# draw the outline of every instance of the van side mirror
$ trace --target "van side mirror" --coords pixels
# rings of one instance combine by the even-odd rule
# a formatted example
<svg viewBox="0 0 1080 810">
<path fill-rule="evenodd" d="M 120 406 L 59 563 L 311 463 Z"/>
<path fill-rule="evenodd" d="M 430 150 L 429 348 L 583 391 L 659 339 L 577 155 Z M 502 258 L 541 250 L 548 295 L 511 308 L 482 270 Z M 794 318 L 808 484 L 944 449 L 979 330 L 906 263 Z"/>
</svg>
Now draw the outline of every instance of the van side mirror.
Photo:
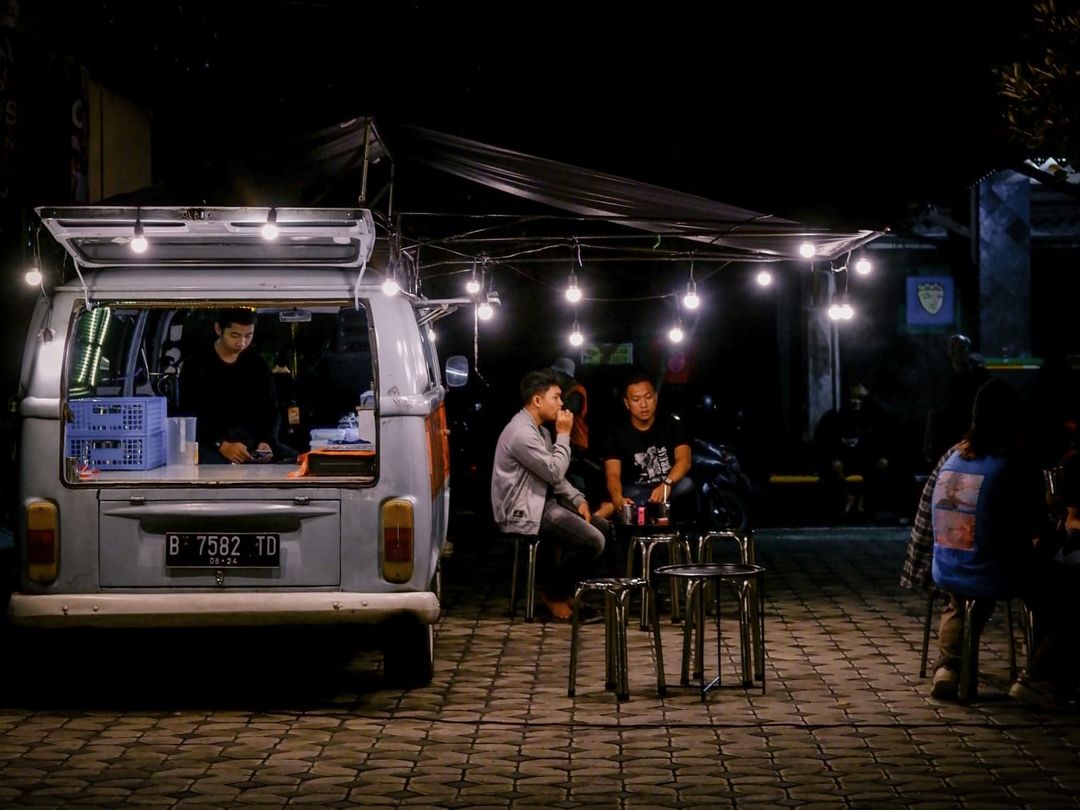
<svg viewBox="0 0 1080 810">
<path fill-rule="evenodd" d="M 467 384 L 469 376 L 469 371 L 468 358 L 462 355 L 454 355 L 447 358 L 445 366 L 445 378 L 447 386 L 451 388 L 463 387 Z"/>
</svg>

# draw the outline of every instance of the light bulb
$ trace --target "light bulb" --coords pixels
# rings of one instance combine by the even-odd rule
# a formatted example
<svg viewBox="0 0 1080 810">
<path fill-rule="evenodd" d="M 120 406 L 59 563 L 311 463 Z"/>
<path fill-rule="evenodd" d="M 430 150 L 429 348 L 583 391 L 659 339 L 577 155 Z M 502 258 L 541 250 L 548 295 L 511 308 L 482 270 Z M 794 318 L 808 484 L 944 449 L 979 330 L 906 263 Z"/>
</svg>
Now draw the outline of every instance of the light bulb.
<svg viewBox="0 0 1080 810">
<path fill-rule="evenodd" d="M 854 315 L 854 310 L 850 303 L 844 302 L 839 307 L 839 318 L 845 320 L 852 320 Z"/>
<path fill-rule="evenodd" d="M 855 269 L 857 273 L 864 276 L 869 274 L 872 270 L 872 264 L 869 259 L 862 257 L 855 262 Z"/>
<path fill-rule="evenodd" d="M 475 295 L 479 293 L 481 289 L 481 285 L 474 275 L 467 283 L 465 288 L 468 295 Z"/>
<path fill-rule="evenodd" d="M 842 319 L 841 311 L 841 307 L 836 303 L 830 305 L 827 311 L 828 317 L 832 320 L 836 321 Z"/>
<path fill-rule="evenodd" d="M 582 292 L 578 286 L 575 274 L 571 273 L 569 281 L 569 285 L 565 292 L 566 299 L 571 303 L 578 303 L 582 298 Z"/>
<path fill-rule="evenodd" d="M 679 325 L 674 325 L 668 333 L 669 340 L 673 343 L 680 343 L 684 337 L 684 333 L 682 329 Z"/>
<path fill-rule="evenodd" d="M 483 321 L 488 321 L 493 317 L 494 313 L 493 307 L 489 303 L 485 302 L 478 306 L 477 311 L 477 317 Z"/>
<path fill-rule="evenodd" d="M 584 338 L 580 330 L 579 324 L 575 320 L 569 339 L 570 344 L 576 347 L 582 346 Z"/>
<path fill-rule="evenodd" d="M 758 272 L 756 277 L 756 281 L 759 286 L 764 287 L 770 286 L 773 280 L 773 275 L 767 270 L 763 269 Z"/>
<path fill-rule="evenodd" d="M 279 234 L 279 230 L 276 221 L 276 209 L 271 208 L 268 213 L 266 223 L 262 226 L 261 231 L 262 236 L 266 241 L 271 241 L 277 238 Z"/>
<path fill-rule="evenodd" d="M 25 273 L 25 280 L 28 285 L 33 286 L 37 286 L 41 284 L 42 280 L 42 275 L 40 271 L 37 267 L 33 267 Z"/>
<path fill-rule="evenodd" d="M 807 258 L 811 258 L 816 255 L 816 247 L 810 242 L 803 242 L 799 247 L 799 252 L 802 257 Z"/>
<path fill-rule="evenodd" d="M 682 302 L 685 309 L 690 310 L 695 310 L 699 307 L 700 301 L 694 286 L 689 286 Z"/>
<path fill-rule="evenodd" d="M 382 286 L 382 291 L 385 295 L 390 296 L 396 295 L 400 290 L 400 286 L 394 277 L 390 277 L 385 280 Z"/>
<path fill-rule="evenodd" d="M 134 234 L 130 243 L 130 247 L 132 251 L 138 254 L 144 253 L 148 248 L 148 242 L 144 235 L 144 229 L 141 220 L 136 219 L 134 230 Z"/>
</svg>

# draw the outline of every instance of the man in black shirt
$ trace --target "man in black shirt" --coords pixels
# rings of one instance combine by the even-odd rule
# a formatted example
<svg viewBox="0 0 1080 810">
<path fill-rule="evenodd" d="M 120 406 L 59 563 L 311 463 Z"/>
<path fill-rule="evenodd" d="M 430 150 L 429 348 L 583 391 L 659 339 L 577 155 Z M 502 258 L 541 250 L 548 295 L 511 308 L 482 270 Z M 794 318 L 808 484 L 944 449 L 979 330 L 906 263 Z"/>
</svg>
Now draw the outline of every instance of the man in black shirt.
<svg viewBox="0 0 1080 810">
<path fill-rule="evenodd" d="M 277 405 L 270 367 L 257 353 L 245 351 L 252 342 L 255 326 L 254 310 L 221 310 L 213 325 L 217 339 L 183 363 L 180 382 L 181 408 L 185 414 L 196 416 L 200 464 L 268 462 L 275 460 Z"/>
<path fill-rule="evenodd" d="M 647 375 L 639 373 L 629 376 L 624 387 L 624 404 L 629 413 L 629 420 L 616 425 L 608 434 L 604 455 L 604 467 L 608 491 L 617 516 L 622 514 L 622 506 L 628 499 L 640 506 L 649 503 L 671 502 L 675 511 L 685 511 L 695 492 L 694 482 L 688 477 L 691 465 L 691 449 L 680 423 L 672 419 L 656 420 L 657 396 L 654 386 Z"/>
</svg>

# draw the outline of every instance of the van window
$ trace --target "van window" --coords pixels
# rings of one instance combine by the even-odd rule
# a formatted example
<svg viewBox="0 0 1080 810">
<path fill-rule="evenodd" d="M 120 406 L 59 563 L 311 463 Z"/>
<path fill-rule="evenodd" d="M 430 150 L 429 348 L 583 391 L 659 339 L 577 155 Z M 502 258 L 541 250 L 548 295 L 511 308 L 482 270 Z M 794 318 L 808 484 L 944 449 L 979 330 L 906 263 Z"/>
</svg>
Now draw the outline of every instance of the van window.
<svg viewBox="0 0 1080 810">
<path fill-rule="evenodd" d="M 246 384 L 237 396 L 251 399 L 251 419 L 259 423 L 248 432 L 231 428 L 237 410 L 247 416 L 247 404 L 237 404 L 209 389 L 212 366 L 222 309 L 178 307 L 159 304 L 143 307 L 99 307 L 78 312 L 70 334 L 65 393 L 69 408 L 65 455 L 104 473 L 169 466 L 170 437 L 152 435 L 178 429 L 174 417 L 196 417 L 200 467 L 212 455 L 219 442 L 251 444 L 252 454 L 266 435 L 274 461 L 294 460 L 309 449 L 377 450 L 376 384 L 370 319 L 364 307 L 325 305 L 310 308 L 259 304 L 242 340 L 251 340 L 238 353 L 245 362 Z M 130 422 L 128 411 L 133 409 L 147 421 Z M 239 366 L 221 365 L 224 380 Z M 215 423 L 217 433 L 205 432 Z M 135 441 L 139 452 L 129 450 Z"/>
</svg>

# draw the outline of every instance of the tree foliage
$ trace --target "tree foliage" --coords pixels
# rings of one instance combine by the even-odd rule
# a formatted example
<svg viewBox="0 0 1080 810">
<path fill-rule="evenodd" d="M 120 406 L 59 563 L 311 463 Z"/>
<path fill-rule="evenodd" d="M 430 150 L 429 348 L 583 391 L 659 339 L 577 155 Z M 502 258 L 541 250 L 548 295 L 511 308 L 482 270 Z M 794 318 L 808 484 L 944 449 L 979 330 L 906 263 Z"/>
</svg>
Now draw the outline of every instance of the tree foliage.
<svg viewBox="0 0 1080 810">
<path fill-rule="evenodd" d="M 994 70 L 1000 84 L 999 92 L 1004 102 L 1004 113 L 1010 134 L 1030 156 L 1066 158 L 1074 169 L 1080 168 L 1080 23 L 1080 10 L 1062 10 L 1062 3 L 1051 0 L 1036 0 L 1033 5 L 1032 30 L 1028 38 L 1029 51 L 1025 59 Z"/>
</svg>

